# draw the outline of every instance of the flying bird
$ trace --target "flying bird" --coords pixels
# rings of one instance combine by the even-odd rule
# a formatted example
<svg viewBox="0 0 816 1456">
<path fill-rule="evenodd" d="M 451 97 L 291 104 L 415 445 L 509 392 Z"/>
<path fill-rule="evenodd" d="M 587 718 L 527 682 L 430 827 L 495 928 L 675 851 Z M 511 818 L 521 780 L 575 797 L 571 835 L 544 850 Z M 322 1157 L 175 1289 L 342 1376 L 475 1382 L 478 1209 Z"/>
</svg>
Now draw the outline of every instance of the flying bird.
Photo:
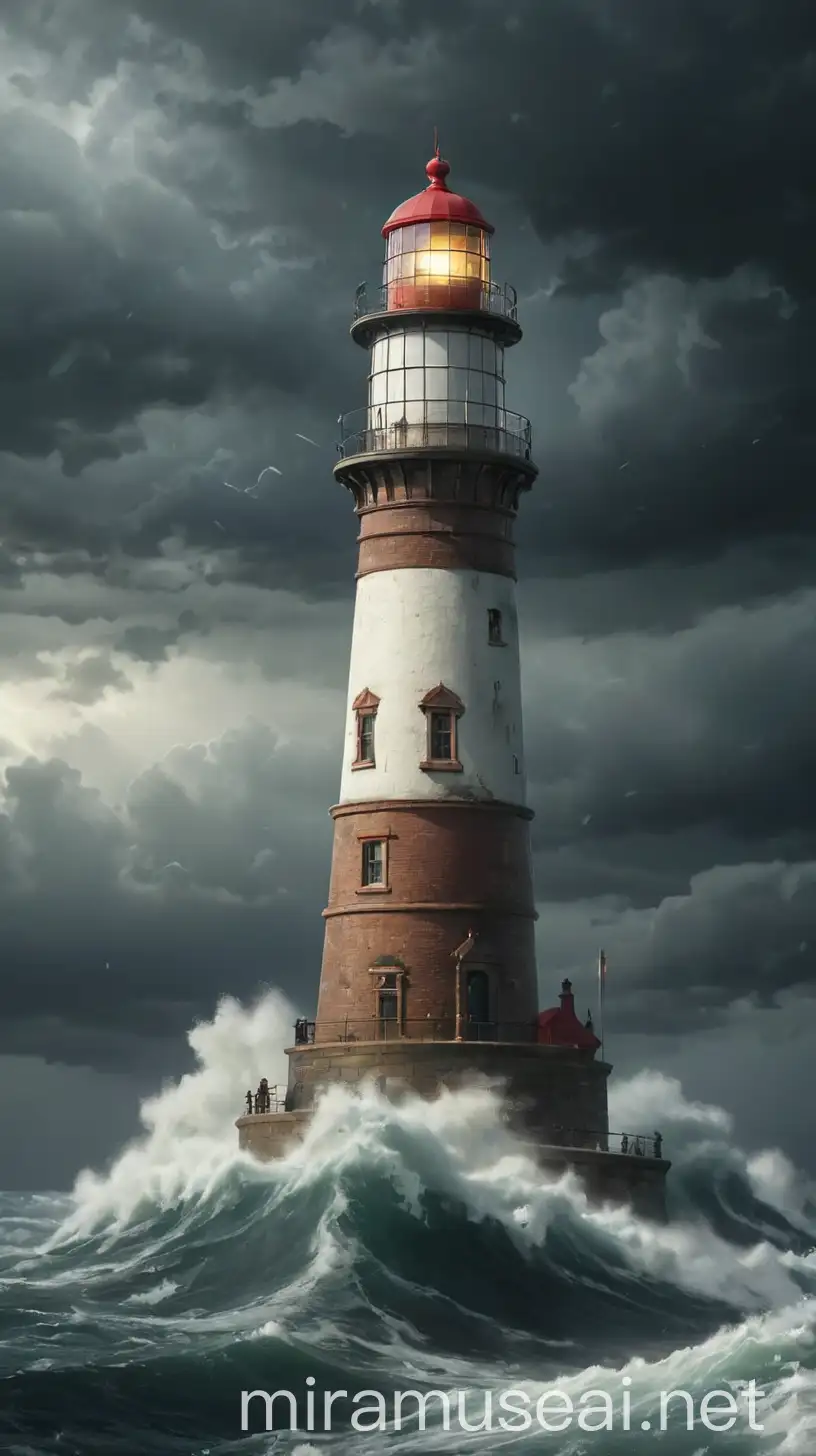
<svg viewBox="0 0 816 1456">
<path fill-rule="evenodd" d="M 240 488 L 236 486 L 225 480 L 224 479 L 223 483 L 227 488 L 234 491 L 238 493 L 243 493 Z"/>
<path fill-rule="evenodd" d="M 255 485 L 258 485 L 265 474 L 271 472 L 279 476 L 282 476 L 282 471 L 273 465 L 268 465 L 262 469 L 257 478 Z M 251 487 L 248 489 L 253 489 L 256 487 Z"/>
<path fill-rule="evenodd" d="M 220 521 L 214 518 L 214 523 L 223 533 L 226 529 Z"/>
<path fill-rule="evenodd" d="M 305 435 L 298 432 L 296 432 L 296 437 L 308 443 L 312 444 L 316 448 L 320 448 L 317 442 Z"/>
</svg>

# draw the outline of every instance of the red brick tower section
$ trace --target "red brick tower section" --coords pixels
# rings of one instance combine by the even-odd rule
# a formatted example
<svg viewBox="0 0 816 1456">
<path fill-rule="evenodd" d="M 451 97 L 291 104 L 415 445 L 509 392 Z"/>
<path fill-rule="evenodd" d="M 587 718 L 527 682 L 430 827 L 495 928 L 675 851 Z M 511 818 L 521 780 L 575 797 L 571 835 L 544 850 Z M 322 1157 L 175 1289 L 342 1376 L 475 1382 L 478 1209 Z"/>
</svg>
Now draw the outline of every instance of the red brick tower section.
<svg viewBox="0 0 816 1456">
<path fill-rule="evenodd" d="M 447 188 L 448 164 L 437 155 L 427 166 L 429 186 L 388 218 L 383 289 L 375 300 L 359 292 L 352 338 L 369 353 L 368 401 L 357 416 L 345 416 L 336 477 L 351 492 L 359 521 L 357 588 L 340 798 L 333 810 L 334 842 L 315 1042 L 395 1041 L 534 1042 L 538 1007 L 534 939 L 534 909 L 523 745 L 513 532 L 520 496 L 534 481 L 529 422 L 505 408 L 504 351 L 520 339 L 514 291 L 490 281 L 490 226 L 472 203 Z"/>
</svg>

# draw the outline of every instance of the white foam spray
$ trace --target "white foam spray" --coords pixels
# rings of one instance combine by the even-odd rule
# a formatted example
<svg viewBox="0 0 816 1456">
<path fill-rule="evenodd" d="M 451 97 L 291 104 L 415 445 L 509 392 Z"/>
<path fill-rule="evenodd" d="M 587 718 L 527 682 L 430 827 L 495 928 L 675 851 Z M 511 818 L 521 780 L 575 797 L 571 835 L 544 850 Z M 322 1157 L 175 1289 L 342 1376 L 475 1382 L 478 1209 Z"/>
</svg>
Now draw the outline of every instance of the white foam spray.
<svg viewBox="0 0 816 1456">
<path fill-rule="evenodd" d="M 647 1068 L 628 1080 L 613 1084 L 609 1096 L 610 1126 L 620 1130 L 633 1129 L 638 1130 L 649 1125 L 661 1131 L 665 1126 L 731 1134 L 734 1120 L 726 1110 L 718 1106 L 686 1100 L 680 1080 Z"/>
<path fill-rule="evenodd" d="M 305 1138 L 283 1161 L 264 1170 L 237 1152 L 236 1116 L 241 1112 L 244 1091 L 265 1074 L 271 1083 L 286 1080 L 284 1046 L 290 1042 L 293 1010 L 282 997 L 273 991 L 247 1009 L 231 998 L 221 1000 L 212 1021 L 199 1024 L 188 1034 L 197 1069 L 142 1104 L 143 1134 L 124 1150 L 106 1174 L 82 1173 L 75 1188 L 74 1207 L 59 1237 L 82 1234 L 104 1222 L 125 1223 L 148 1200 L 163 1208 L 207 1196 L 236 1161 L 276 1181 L 279 1196 L 328 1175 L 337 1190 L 347 1169 L 362 1166 L 389 1178 L 415 1216 L 423 1217 L 421 1190 L 429 1187 L 458 1200 L 474 1219 L 495 1218 L 522 1244 L 542 1244 L 555 1216 L 565 1215 L 585 1221 L 595 1238 L 612 1239 L 637 1271 L 677 1284 L 702 1295 L 718 1297 L 745 1311 L 789 1306 L 802 1296 L 796 1275 L 816 1272 L 816 1257 L 782 1254 L 769 1243 L 759 1242 L 747 1249 L 734 1247 L 701 1223 L 660 1226 L 642 1221 L 628 1208 L 598 1210 L 590 1205 L 575 1178 L 568 1174 L 557 1180 L 543 1173 L 525 1146 L 505 1127 L 499 1098 L 487 1087 L 447 1092 L 430 1102 L 410 1097 L 391 1103 L 369 1083 L 354 1091 L 336 1086 L 321 1101 Z M 726 1133 L 732 1121 L 723 1109 L 687 1101 L 679 1082 L 648 1070 L 615 1088 L 613 1111 L 623 1126 L 648 1121 Z M 788 1188 L 785 1159 L 754 1160 L 754 1180 Z"/>
<path fill-rule="evenodd" d="M 75 1210 L 62 1226 L 61 1236 L 83 1233 L 103 1221 L 126 1222 L 146 1200 L 164 1208 L 207 1192 L 238 1157 L 235 1121 L 243 1110 L 244 1095 L 265 1075 L 271 1085 L 287 1082 L 285 1046 L 291 1044 L 295 1011 L 279 993 L 271 991 L 247 1009 L 231 996 L 222 998 L 211 1021 L 198 1023 L 187 1035 L 196 1061 L 195 1069 L 144 1102 L 139 1113 L 144 1132 L 119 1154 L 105 1175 L 89 1171 L 81 1172 L 74 1189 Z"/>
</svg>

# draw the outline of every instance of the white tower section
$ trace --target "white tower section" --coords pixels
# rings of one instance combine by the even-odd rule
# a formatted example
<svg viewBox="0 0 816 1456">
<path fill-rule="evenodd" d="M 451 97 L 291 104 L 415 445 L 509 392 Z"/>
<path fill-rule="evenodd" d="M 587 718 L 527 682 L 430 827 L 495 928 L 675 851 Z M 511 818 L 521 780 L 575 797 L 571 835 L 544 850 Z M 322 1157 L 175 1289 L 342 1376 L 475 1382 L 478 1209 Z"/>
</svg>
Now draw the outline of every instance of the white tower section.
<svg viewBox="0 0 816 1456">
<path fill-rule="evenodd" d="M 464 797 L 524 805 L 526 798 L 515 582 L 508 577 L 485 573 L 419 568 L 372 572 L 358 582 L 354 622 L 340 802 Z M 428 718 L 420 703 L 439 683 L 457 695 L 464 708 L 456 723 L 456 754 L 462 770 L 421 768 L 427 758 Z M 366 689 L 379 699 L 373 725 L 373 767 L 354 767 L 358 754 L 359 717 L 354 705 Z"/>
</svg>

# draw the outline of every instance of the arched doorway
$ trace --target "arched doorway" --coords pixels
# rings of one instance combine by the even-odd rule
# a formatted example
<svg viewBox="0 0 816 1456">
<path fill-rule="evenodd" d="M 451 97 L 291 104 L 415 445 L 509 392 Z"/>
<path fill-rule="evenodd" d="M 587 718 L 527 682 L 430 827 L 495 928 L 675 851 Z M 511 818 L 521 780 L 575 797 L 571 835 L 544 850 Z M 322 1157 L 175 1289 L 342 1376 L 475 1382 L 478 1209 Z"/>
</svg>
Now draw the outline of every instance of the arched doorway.
<svg viewBox="0 0 816 1456">
<path fill-rule="evenodd" d="M 469 1039 L 492 1039 L 493 1029 L 491 1022 L 490 995 L 490 981 L 487 972 L 478 968 L 467 972 L 466 989 L 466 1014 L 468 1030 L 467 1034 Z"/>
</svg>

